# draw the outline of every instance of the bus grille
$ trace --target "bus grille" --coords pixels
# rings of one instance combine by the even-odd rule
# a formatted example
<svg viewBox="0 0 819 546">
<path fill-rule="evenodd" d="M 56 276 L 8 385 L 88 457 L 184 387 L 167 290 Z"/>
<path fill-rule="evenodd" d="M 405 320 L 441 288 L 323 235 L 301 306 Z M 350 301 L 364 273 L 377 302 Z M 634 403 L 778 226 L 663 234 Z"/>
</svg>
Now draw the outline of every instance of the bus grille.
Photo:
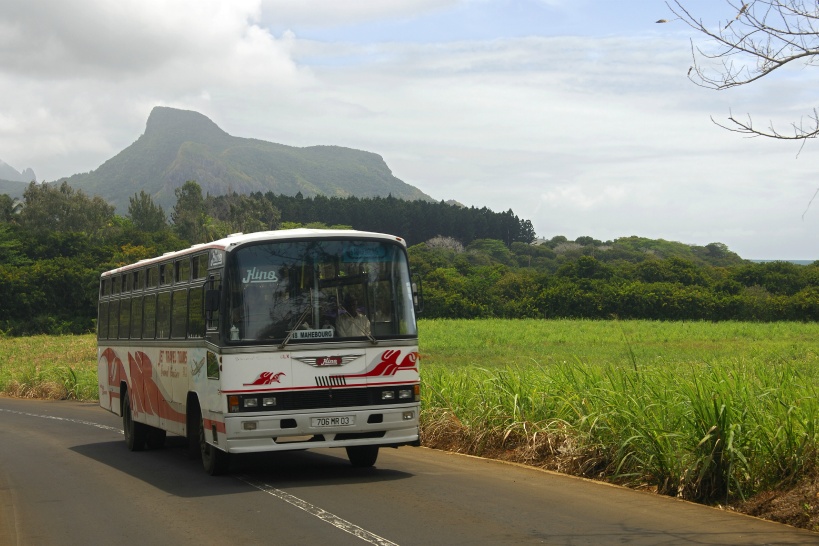
<svg viewBox="0 0 819 546">
<path fill-rule="evenodd" d="M 285 393 L 281 410 L 297 410 L 342 407 L 365 406 L 370 404 L 370 398 L 366 388 L 359 389 L 332 389 L 311 391 L 295 393 Z"/>
<path fill-rule="evenodd" d="M 292 411 L 318 409 L 327 409 L 362 406 L 398 404 L 412 403 L 414 400 L 400 399 L 398 393 L 399 387 L 375 388 L 333 388 L 304 391 L 257 394 L 245 394 L 239 395 L 238 412 L 283 411 Z M 389 398 L 384 398 L 384 391 L 393 391 L 393 396 Z M 257 399 L 252 403 L 245 403 L 249 399 Z M 265 402 L 271 399 L 276 401 L 272 404 Z M 413 388 L 405 385 L 399 389 Z"/>
</svg>

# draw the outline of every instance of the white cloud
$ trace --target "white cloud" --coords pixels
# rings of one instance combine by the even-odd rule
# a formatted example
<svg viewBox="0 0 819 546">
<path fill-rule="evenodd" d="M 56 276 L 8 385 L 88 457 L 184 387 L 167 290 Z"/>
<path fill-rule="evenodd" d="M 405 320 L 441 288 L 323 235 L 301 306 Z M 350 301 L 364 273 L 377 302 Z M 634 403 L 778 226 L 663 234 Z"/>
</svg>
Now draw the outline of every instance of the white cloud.
<svg viewBox="0 0 819 546">
<path fill-rule="evenodd" d="M 312 26 L 336 26 L 377 21 L 385 19 L 417 17 L 419 13 L 450 7 L 458 4 L 462 0 L 386 0 L 341 2 L 334 0 L 262 0 L 263 18 L 272 25 L 281 26 L 303 25 Z"/>
<path fill-rule="evenodd" d="M 14 3 L 0 14 L 0 158 L 19 170 L 32 166 L 39 177 L 49 180 L 94 169 L 139 137 L 152 107 L 164 105 L 201 111 L 231 134 L 296 145 L 335 144 L 380 153 L 398 177 L 439 199 L 455 199 L 471 206 L 514 211 L 520 217 L 532 220 L 539 235 L 593 236 L 602 240 L 633 234 L 703 244 L 720 240 L 747 257 L 800 258 L 816 255 L 819 205 L 800 218 L 816 187 L 811 142 L 797 161 L 795 145 L 742 139 L 715 126 L 708 116 L 723 120 L 731 108 L 781 120 L 796 120 L 810 105 L 813 74 L 758 85 L 747 92 L 715 93 L 692 86 L 684 77 L 690 63 L 687 36 L 658 34 L 653 26 L 643 32 L 597 37 L 567 35 L 437 41 L 305 40 L 296 25 L 365 25 L 362 21 L 415 17 L 452 8 L 471 9 L 470 2 L 426 0 L 357 4 L 331 2 L 186 0 L 177 2 L 124 0 L 115 4 L 102 0 L 27 1 Z M 272 19 L 294 27 L 292 32 L 270 32 Z M 550 9 L 577 9 L 548 2 Z"/>
<path fill-rule="evenodd" d="M 283 87 L 293 87 L 310 78 L 309 70 L 300 69 L 291 59 L 292 34 L 277 38 L 254 23 L 259 13 L 259 0 L 228 2 L 209 0 L 167 2 L 160 0 L 127 0 L 120 2 L 68 0 L 53 1 L 34 0 L 16 3 L 0 12 L 0 91 L 5 100 L 0 133 L 0 152 L 7 161 L 33 166 L 39 177 L 49 179 L 90 170 L 132 142 L 142 132 L 149 109 L 158 104 L 197 108 L 206 112 L 214 97 L 234 96 L 240 98 L 243 93 L 274 94 Z M 36 144 L 19 137 L 22 132 L 36 137 Z"/>
</svg>

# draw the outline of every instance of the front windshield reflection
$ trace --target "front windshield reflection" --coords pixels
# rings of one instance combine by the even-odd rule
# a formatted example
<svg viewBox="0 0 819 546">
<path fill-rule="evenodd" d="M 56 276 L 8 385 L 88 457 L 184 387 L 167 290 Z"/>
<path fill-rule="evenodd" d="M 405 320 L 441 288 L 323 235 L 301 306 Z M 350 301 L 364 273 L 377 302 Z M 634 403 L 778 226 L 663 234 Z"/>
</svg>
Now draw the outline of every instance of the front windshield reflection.
<svg viewBox="0 0 819 546">
<path fill-rule="evenodd" d="M 406 256 L 401 246 L 389 243 L 357 240 L 325 240 L 258 244 L 242 248 L 235 252 L 228 279 L 230 320 L 228 336 L 231 341 L 254 341 L 285 340 L 289 343 L 416 335 L 416 328 Z"/>
</svg>

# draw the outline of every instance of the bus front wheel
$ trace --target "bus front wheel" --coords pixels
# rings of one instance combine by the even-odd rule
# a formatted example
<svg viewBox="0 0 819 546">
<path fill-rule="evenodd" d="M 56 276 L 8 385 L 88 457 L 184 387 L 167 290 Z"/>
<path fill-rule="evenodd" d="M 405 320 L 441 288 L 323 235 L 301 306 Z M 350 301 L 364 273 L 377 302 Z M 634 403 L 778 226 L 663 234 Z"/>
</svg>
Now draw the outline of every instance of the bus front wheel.
<svg viewBox="0 0 819 546">
<path fill-rule="evenodd" d="M 368 446 L 350 446 L 346 448 L 347 454 L 351 464 L 355 467 L 370 467 L 374 465 L 377 459 L 379 450 L 379 446 L 366 445 Z"/>
<path fill-rule="evenodd" d="M 206 442 L 206 431 L 204 425 L 204 420 L 200 418 L 199 423 L 199 444 L 202 462 L 205 470 L 208 474 L 213 476 L 225 474 L 228 470 L 229 464 L 229 454 Z"/>
<path fill-rule="evenodd" d="M 123 397 L 123 404 L 122 413 L 124 434 L 127 447 L 131 451 L 142 451 L 146 444 L 148 433 L 148 428 L 145 424 L 134 421 L 131 406 L 129 393 L 126 391 Z"/>
</svg>

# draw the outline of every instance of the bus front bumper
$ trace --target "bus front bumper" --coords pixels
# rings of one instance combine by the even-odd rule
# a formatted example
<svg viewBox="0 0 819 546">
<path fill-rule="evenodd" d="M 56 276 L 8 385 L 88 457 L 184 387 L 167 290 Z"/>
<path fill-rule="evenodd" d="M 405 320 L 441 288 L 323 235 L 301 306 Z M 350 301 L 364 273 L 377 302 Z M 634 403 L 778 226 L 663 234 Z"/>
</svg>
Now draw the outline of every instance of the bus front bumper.
<svg viewBox="0 0 819 546">
<path fill-rule="evenodd" d="M 242 453 L 292 450 L 329 447 L 342 447 L 360 445 L 381 445 L 386 446 L 419 445 L 419 403 L 405 406 L 371 407 L 366 409 L 321 411 L 306 413 L 225 415 L 225 443 L 217 446 L 230 453 Z"/>
</svg>

